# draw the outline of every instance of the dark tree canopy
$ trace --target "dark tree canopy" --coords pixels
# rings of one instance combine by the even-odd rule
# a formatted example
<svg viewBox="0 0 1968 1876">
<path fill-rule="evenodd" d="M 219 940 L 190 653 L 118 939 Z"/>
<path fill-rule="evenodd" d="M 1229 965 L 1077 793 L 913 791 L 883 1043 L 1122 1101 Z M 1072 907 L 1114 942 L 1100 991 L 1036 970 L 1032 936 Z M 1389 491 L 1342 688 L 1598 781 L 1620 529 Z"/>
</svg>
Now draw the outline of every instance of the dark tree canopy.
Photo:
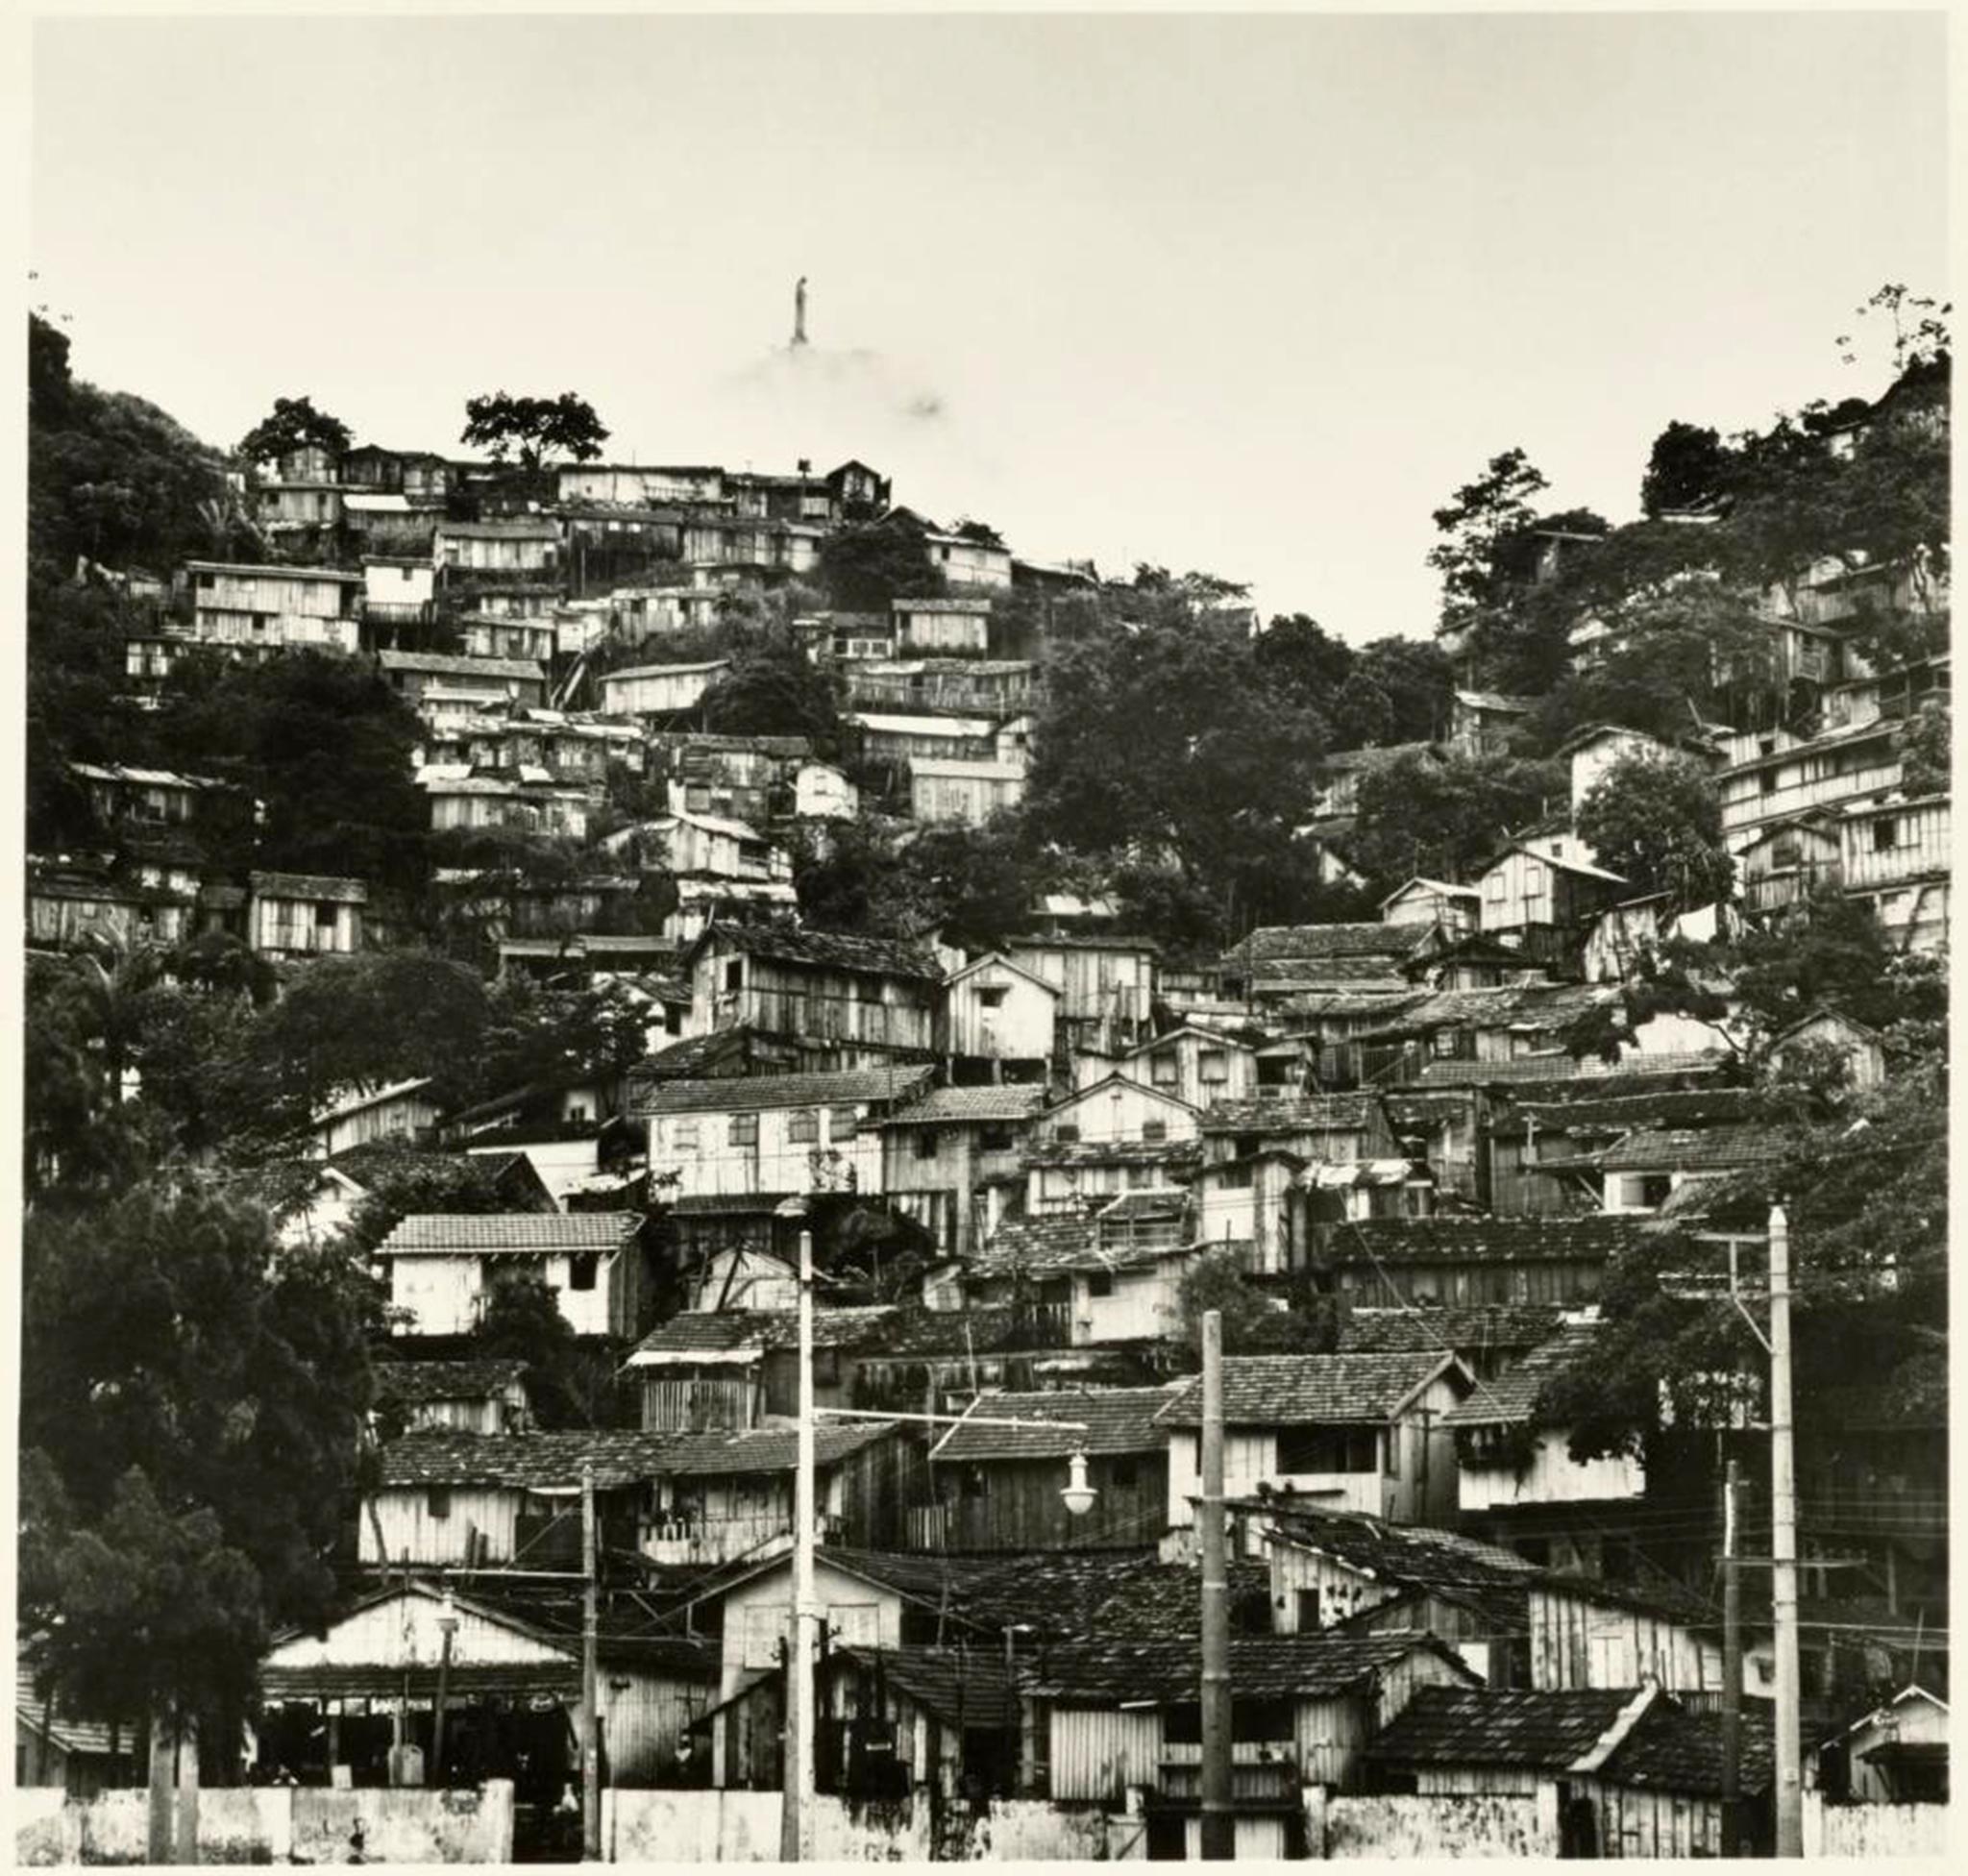
<svg viewBox="0 0 1968 1876">
<path fill-rule="evenodd" d="M 838 751 L 842 735 L 840 693 L 832 677 L 812 661 L 788 629 L 773 629 L 740 648 L 732 657 L 729 669 L 705 689 L 701 707 L 704 728 L 718 734 L 804 736 L 824 757 Z"/>
<path fill-rule="evenodd" d="M 25 1230 L 20 1444 L 38 1483 L 24 1510 L 36 1527 L 33 1553 L 43 1566 L 41 1622 L 55 1616 L 55 1665 L 92 1710 L 135 1719 L 160 1704 L 237 1710 L 249 1694 L 265 1633 L 282 1623 L 319 1620 L 335 1590 L 328 1553 L 353 1504 L 360 1421 L 371 1393 L 365 1336 L 379 1321 L 372 1288 L 338 1254 L 273 1252 L 265 1216 L 192 1190 L 141 1187 L 83 1214 L 34 1213 Z"/>
<path fill-rule="evenodd" d="M 320 447 L 338 458 L 350 449 L 353 438 L 349 428 L 338 419 L 315 407 L 310 397 L 276 398 L 272 412 L 247 432 L 237 447 L 237 454 L 252 463 L 261 463 L 305 447 Z"/>
<path fill-rule="evenodd" d="M 1664 512 L 1694 511 L 1721 498 L 1727 485 L 1727 458 L 1717 431 L 1696 426 L 1675 420 L 1654 441 L 1640 493 L 1642 514 L 1654 519 Z"/>
<path fill-rule="evenodd" d="M 1444 761 L 1411 751 L 1377 761 L 1361 778 L 1358 792 L 1358 826 L 1347 853 L 1383 892 L 1418 874 L 1444 879 L 1466 879 L 1492 858 L 1507 836 L 1568 799 L 1568 778 L 1562 766 L 1497 755 L 1452 754 Z"/>
<path fill-rule="evenodd" d="M 935 597 L 945 590 L 944 577 L 931 558 L 922 525 L 915 516 L 898 511 L 871 524 L 841 529 L 828 535 L 820 549 L 819 573 L 833 606 L 843 611 L 887 614 L 897 597 Z"/>
<path fill-rule="evenodd" d="M 589 403 L 569 391 L 556 397 L 514 396 L 504 390 L 467 400 L 467 421 L 459 439 L 466 444 L 486 449 L 494 461 L 504 462 L 516 451 L 521 468 L 536 472 L 557 456 L 582 462 L 596 458 L 610 433 Z"/>
<path fill-rule="evenodd" d="M 1577 829 L 1602 866 L 1625 878 L 1636 894 L 1666 892 L 1676 912 L 1727 901 L 1734 889 L 1734 865 L 1723 840 L 1720 798 L 1705 767 L 1691 756 L 1635 754 L 1619 759 L 1585 798 L 1577 817 Z"/>
</svg>

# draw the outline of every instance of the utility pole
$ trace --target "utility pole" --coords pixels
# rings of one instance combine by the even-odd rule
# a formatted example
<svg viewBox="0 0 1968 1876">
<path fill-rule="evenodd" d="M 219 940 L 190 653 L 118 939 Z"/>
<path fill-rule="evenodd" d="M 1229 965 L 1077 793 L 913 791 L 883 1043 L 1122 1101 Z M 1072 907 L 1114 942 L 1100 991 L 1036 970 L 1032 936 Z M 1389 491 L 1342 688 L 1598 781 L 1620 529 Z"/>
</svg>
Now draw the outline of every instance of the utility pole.
<svg viewBox="0 0 1968 1876">
<path fill-rule="evenodd" d="M 165 1702 L 160 1698 L 155 1705 L 149 1728 L 148 1806 L 148 1863 L 164 1866 L 173 1861 L 172 1830 L 174 1807 L 176 1726 Z"/>
<path fill-rule="evenodd" d="M 1726 1859 L 1740 1855 L 1740 1762 L 1742 1686 L 1740 1570 L 1737 1559 L 1739 1547 L 1739 1463 L 1728 1460 L 1724 1492 L 1724 1622 L 1722 1674 L 1722 1755 L 1721 1854 Z"/>
<path fill-rule="evenodd" d="M 786 1740 L 780 1862 L 793 1863 L 809 1860 L 811 1847 L 810 1822 L 815 1786 L 813 1687 L 812 1676 L 815 1618 L 814 1594 L 815 1452 L 812 1351 L 812 1238 L 803 1202 L 800 1203 L 799 1387 L 792 1624 L 789 1631 L 786 1669 Z"/>
<path fill-rule="evenodd" d="M 1795 1859 L 1803 1855 L 1800 1714 L 1801 1684 L 1799 1648 L 1788 1220 L 1781 1204 L 1772 1207 L 1769 1219 L 1770 1401 L 1772 1488 L 1772 1556 L 1775 1661 L 1776 1855 Z"/>
<path fill-rule="evenodd" d="M 581 1474 L 582 1558 L 584 1588 L 582 1649 L 582 1719 L 580 1742 L 582 1780 L 581 1814 L 583 1861 L 601 1861 L 601 1842 L 598 1684 L 598 1641 L 599 1608 L 593 1465 L 584 1462 Z"/>
<path fill-rule="evenodd" d="M 441 1788 L 445 1785 L 444 1766 L 449 1681 L 454 1641 L 457 1623 L 453 1597 L 447 1589 L 439 1620 L 441 1646 L 433 1717 L 431 1762 L 427 1783 Z"/>
<path fill-rule="evenodd" d="M 1201 1444 L 1201 1632 L 1202 1659 L 1200 1699 L 1202 1762 L 1201 1780 L 1200 1855 L 1205 1860 L 1235 1860 L 1235 1817 L 1231 1811 L 1232 1701 L 1229 1666 L 1227 1561 L 1224 1528 L 1224 1440 L 1220 1311 L 1205 1312 L 1202 1322 L 1203 1392 Z"/>
</svg>

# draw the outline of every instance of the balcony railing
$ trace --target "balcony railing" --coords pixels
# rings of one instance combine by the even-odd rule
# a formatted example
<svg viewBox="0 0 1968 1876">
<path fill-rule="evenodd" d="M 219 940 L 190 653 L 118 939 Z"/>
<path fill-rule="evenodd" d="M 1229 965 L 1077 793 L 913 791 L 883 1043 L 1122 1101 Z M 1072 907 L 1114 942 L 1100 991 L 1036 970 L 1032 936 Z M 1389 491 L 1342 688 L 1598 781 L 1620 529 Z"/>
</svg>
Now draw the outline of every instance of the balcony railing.
<svg viewBox="0 0 1968 1876">
<path fill-rule="evenodd" d="M 791 1515 L 768 1513 L 750 1516 L 685 1518 L 653 1521 L 645 1527 L 641 1554 L 659 1564 L 723 1563 L 754 1554 L 773 1544 L 790 1545 L 795 1532 Z M 816 1518 L 815 1532 L 817 1542 L 840 1542 L 844 1534 L 843 1520 L 827 1514 Z"/>
</svg>

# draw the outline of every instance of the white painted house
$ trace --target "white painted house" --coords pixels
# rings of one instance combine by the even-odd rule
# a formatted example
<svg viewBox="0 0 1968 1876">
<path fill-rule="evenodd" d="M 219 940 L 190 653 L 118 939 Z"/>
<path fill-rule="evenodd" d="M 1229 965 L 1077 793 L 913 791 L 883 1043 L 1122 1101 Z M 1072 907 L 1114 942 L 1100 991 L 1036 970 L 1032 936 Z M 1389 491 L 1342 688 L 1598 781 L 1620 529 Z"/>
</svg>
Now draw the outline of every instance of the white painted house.
<svg viewBox="0 0 1968 1876">
<path fill-rule="evenodd" d="M 260 655 L 290 647 L 309 646 L 353 653 L 358 648 L 360 596 L 364 582 L 361 574 L 324 568 L 248 565 L 189 561 L 184 570 L 192 605 L 192 637 L 203 643 Z"/>
<path fill-rule="evenodd" d="M 924 1090 L 931 1073 L 926 1066 L 898 1065 L 890 1069 L 655 1082 L 643 1087 L 634 1111 L 649 1123 L 649 1164 L 653 1173 L 676 1172 L 679 1197 L 804 1193 L 819 1190 L 874 1193 L 882 1190 L 883 1155 L 879 1120 Z"/>
<path fill-rule="evenodd" d="M 603 674 L 600 679 L 603 712 L 612 716 L 647 716 L 677 714 L 697 707 L 706 690 L 729 670 L 728 659 L 700 662 L 628 667 Z"/>
<path fill-rule="evenodd" d="M 979 1061 L 1041 1063 L 1050 1059 L 1056 1045 L 1058 1010 L 1063 994 L 1057 986 L 997 952 L 989 953 L 964 966 L 947 978 L 939 1025 L 939 1053 Z"/>
<path fill-rule="evenodd" d="M 427 1336 L 470 1334 L 478 1325 L 503 1273 L 524 1271 L 540 1275 L 554 1291 L 561 1312 L 578 1334 L 625 1336 L 634 1333 L 642 1286 L 640 1218 L 630 1213 L 463 1215 L 415 1214 L 404 1219 L 374 1253 L 389 1278 L 391 1306 L 405 1314 L 395 1333 Z"/>
<path fill-rule="evenodd" d="M 1226 1357 L 1223 1363 L 1225 1495 L 1250 1497 L 1262 1487 L 1303 1494 L 1316 1508 L 1362 1512 L 1395 1522 L 1445 1523 L 1456 1514 L 1458 1485 L 1455 1443 L 1442 1421 L 1470 1394 L 1474 1381 L 1457 1356 L 1439 1352 L 1407 1355 L 1330 1354 Z M 1171 1527 L 1190 1525 L 1200 1491 L 1201 1384 L 1198 1377 L 1177 1394 L 1157 1418 L 1169 1428 L 1169 1520 Z"/>
</svg>

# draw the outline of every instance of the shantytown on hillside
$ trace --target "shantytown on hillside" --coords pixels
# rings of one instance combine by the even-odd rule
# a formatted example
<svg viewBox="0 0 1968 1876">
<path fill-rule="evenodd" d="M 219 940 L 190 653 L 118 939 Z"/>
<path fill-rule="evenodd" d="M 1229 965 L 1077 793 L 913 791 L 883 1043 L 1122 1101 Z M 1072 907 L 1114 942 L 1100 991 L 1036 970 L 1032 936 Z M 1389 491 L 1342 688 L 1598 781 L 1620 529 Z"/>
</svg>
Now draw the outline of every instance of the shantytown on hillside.
<svg viewBox="0 0 1968 1876">
<path fill-rule="evenodd" d="M 851 447 L 770 469 L 618 460 L 581 400 L 473 400 L 477 455 L 371 443 L 304 397 L 222 454 L 71 373 L 65 334 L 34 332 L 22 1577 L 15 1750 L 24 1861 L 346 1860 L 1198 1857 L 1772 1855 L 1790 1806 L 1816 1852 L 1937 1849 L 1949 1792 L 1945 1053 L 1950 846 L 1946 344 L 1905 347 L 1883 385 L 1764 437 L 1657 444 L 1638 522 L 1540 511 L 1518 452 L 1443 523 L 1441 629 L 1356 648 L 1216 577 L 1028 559 L 986 521 L 923 511 Z M 99 514 L 79 472 L 146 425 L 151 510 Z"/>
</svg>

